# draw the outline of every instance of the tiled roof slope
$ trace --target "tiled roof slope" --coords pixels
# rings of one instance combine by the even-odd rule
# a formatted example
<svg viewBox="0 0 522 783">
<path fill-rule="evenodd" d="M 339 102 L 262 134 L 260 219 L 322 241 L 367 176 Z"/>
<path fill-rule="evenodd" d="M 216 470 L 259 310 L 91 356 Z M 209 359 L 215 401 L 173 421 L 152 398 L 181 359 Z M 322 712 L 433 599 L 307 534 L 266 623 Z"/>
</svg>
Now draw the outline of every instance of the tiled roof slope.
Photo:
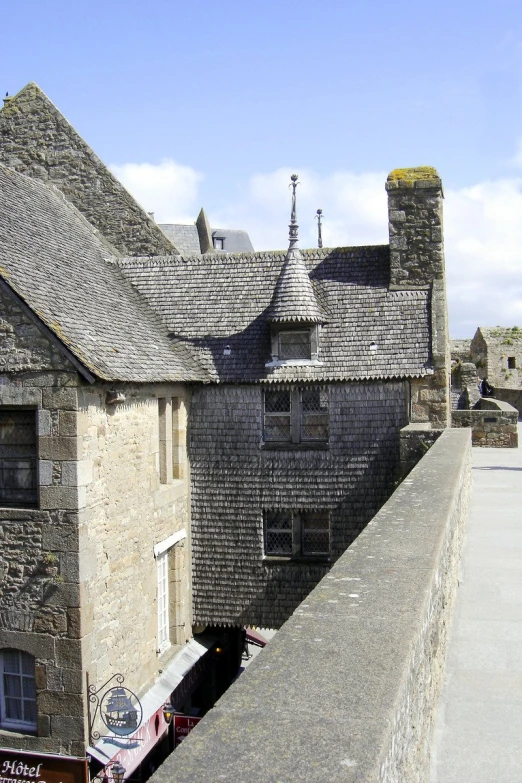
<svg viewBox="0 0 522 783">
<path fill-rule="evenodd" d="M 196 225 L 170 224 L 162 224 L 158 226 L 182 255 L 199 254 L 200 250 L 199 237 Z M 225 246 L 223 251 L 220 250 L 216 252 L 228 252 L 232 253 L 243 252 L 253 252 L 253 247 L 247 232 L 242 230 L 224 229 L 211 229 L 213 235 L 215 235 L 225 239 Z"/>
<path fill-rule="evenodd" d="M 184 255 L 197 254 L 200 252 L 199 238 L 197 229 L 195 224 L 191 225 L 173 224 L 158 224 L 160 228 L 167 237 L 176 247 L 180 254 Z"/>
<path fill-rule="evenodd" d="M 10 286 L 57 336 L 88 370 L 102 379 L 137 381 L 180 380 L 205 380 L 206 376 L 186 346 L 173 346 L 159 320 L 120 272 L 109 249 L 94 229 L 58 190 L 20 174 L 0 164 L 0 274 Z"/>
<path fill-rule="evenodd" d="M 328 320 L 321 330 L 319 354 L 321 365 L 264 367 L 270 360 L 270 337 L 267 313 L 286 255 L 286 251 L 231 255 L 208 254 L 203 256 L 121 259 L 117 262 L 126 276 L 159 314 L 170 332 L 197 348 L 201 359 L 214 378 L 224 382 L 256 381 L 335 380 L 408 377 L 420 375 L 430 358 L 429 341 L 429 292 L 425 290 L 389 291 L 389 246 L 301 250 L 310 277 L 314 293 Z M 377 351 L 370 350 L 370 343 L 376 343 Z M 230 346 L 230 355 L 223 354 L 226 346 Z"/>
<path fill-rule="evenodd" d="M 306 323 L 310 324 L 323 323 L 328 320 L 318 304 L 314 293 L 312 284 L 300 251 L 296 246 L 289 249 L 282 269 L 276 284 L 274 294 L 267 315 L 268 321 L 283 323 Z"/>
</svg>

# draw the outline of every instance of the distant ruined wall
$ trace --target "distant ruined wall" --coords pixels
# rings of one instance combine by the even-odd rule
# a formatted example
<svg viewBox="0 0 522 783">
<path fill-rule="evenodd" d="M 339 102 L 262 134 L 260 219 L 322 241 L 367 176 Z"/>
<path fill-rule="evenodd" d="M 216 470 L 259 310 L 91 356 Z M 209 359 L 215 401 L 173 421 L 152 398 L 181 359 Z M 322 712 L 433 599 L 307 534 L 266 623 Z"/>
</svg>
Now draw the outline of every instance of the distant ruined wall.
<svg viewBox="0 0 522 783">
<path fill-rule="evenodd" d="M 122 255 L 150 255 L 173 254 L 177 251 L 161 230 L 110 172 L 36 84 L 30 83 L 15 96 L 7 99 L 0 113 L 0 161 L 15 170 L 56 185 L 87 219 Z"/>
</svg>

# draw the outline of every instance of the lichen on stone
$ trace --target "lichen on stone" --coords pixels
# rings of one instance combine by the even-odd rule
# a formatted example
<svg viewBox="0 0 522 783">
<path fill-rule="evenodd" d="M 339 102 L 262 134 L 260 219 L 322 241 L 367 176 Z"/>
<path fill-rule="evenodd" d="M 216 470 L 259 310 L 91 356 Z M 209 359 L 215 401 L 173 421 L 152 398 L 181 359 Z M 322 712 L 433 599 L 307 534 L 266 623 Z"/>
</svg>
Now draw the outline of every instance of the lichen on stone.
<svg viewBox="0 0 522 783">
<path fill-rule="evenodd" d="M 413 184 L 413 182 L 421 180 L 439 180 L 440 177 L 437 171 L 434 167 L 424 166 L 419 167 L 405 168 L 398 168 L 393 170 L 388 176 L 387 181 L 401 181 L 407 184 Z"/>
</svg>

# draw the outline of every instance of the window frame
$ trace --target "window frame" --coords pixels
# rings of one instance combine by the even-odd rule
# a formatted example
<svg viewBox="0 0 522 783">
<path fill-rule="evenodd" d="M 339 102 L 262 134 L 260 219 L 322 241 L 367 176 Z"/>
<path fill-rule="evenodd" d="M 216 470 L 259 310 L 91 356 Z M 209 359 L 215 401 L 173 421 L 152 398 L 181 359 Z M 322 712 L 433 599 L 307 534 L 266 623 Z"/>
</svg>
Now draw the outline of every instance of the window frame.
<svg viewBox="0 0 522 783">
<path fill-rule="evenodd" d="M 157 618 L 158 622 L 157 635 L 157 651 L 161 654 L 171 646 L 170 635 L 170 614 L 169 577 L 169 549 L 157 554 L 156 558 L 157 574 Z"/>
<path fill-rule="evenodd" d="M 36 683 L 35 660 L 34 656 L 27 652 L 18 648 L 2 648 L 0 651 L 0 730 L 12 731 L 24 734 L 36 734 L 38 718 Z M 6 700 L 9 698 L 6 693 L 6 689 L 5 679 L 6 675 L 13 677 L 18 677 L 20 684 L 20 697 L 10 697 L 22 701 L 22 712 L 26 713 L 24 707 L 26 701 L 34 705 L 34 720 L 19 720 L 6 717 Z M 4 667 L 5 653 L 18 653 L 19 672 L 6 672 Z M 24 690 L 23 682 L 27 680 L 32 681 L 34 694 L 34 698 L 28 698 L 23 695 Z M 32 663 L 32 675 L 23 672 L 23 656 Z"/>
<path fill-rule="evenodd" d="M 0 444 L 0 472 L 4 463 L 22 462 L 24 461 L 30 463 L 30 474 L 33 486 L 29 488 L 32 494 L 30 501 L 24 503 L 18 501 L 8 502 L 4 496 L 4 492 L 14 491 L 18 488 L 6 488 L 5 485 L 0 487 L 0 508 L 5 509 L 38 509 L 40 505 L 39 464 L 38 410 L 37 408 L 29 406 L 2 405 L 0 408 L 0 417 L 5 414 L 31 414 L 33 419 L 34 448 L 31 454 L 28 456 L 21 454 L 17 457 L 9 456 L 5 456 L 1 453 L 4 444 Z M 2 426 L 2 422 L 0 418 L 0 429 Z M 21 444 L 24 445 L 33 445 L 33 444 Z"/>
<path fill-rule="evenodd" d="M 286 324 L 272 324 L 271 329 L 271 360 L 265 365 L 269 367 L 288 366 L 301 366 L 321 364 L 319 357 L 319 332 L 320 326 L 317 324 L 305 324 L 301 323 L 296 325 Z M 308 341 L 309 349 L 307 358 L 282 358 L 281 337 L 284 336 L 297 333 L 308 334 Z"/>
<path fill-rule="evenodd" d="M 264 447 L 269 448 L 287 447 L 294 448 L 323 448 L 328 447 L 330 431 L 330 391 L 329 386 L 319 385 L 270 388 L 263 388 L 263 422 L 262 443 Z M 289 438 L 275 438 L 267 437 L 267 424 L 270 418 L 287 417 L 289 422 Z M 303 401 L 303 393 L 316 390 L 326 395 L 326 410 L 305 411 Z M 267 411 L 267 394 L 288 392 L 289 396 L 289 411 Z M 305 434 L 306 423 L 305 416 L 315 416 L 319 417 L 324 417 L 325 437 L 310 437 Z"/>
<path fill-rule="evenodd" d="M 263 509 L 263 554 L 265 559 L 304 560 L 328 560 L 331 556 L 331 522 L 330 511 L 326 509 Z M 316 530 L 327 530 L 328 546 L 327 551 L 306 551 L 305 536 L 305 531 L 313 529 L 308 525 L 309 515 L 322 515 L 323 519 L 327 524 L 325 528 L 316 528 Z M 287 535 L 290 539 L 290 546 L 286 549 L 274 546 L 268 547 L 270 533 Z M 281 527 L 268 527 L 273 524 L 270 515 L 280 515 L 288 518 L 289 526 L 285 528 Z"/>
</svg>

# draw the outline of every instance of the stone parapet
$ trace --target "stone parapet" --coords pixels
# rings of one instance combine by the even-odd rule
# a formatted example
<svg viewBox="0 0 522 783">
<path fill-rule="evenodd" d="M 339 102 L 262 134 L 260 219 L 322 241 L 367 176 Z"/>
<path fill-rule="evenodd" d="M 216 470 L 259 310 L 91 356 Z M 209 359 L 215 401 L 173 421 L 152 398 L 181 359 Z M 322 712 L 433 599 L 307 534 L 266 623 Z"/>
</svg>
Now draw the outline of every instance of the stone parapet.
<svg viewBox="0 0 522 783">
<path fill-rule="evenodd" d="M 518 448 L 518 411 L 512 406 L 507 403 L 491 398 L 480 398 L 480 408 L 469 410 L 452 410 L 452 427 L 457 428 L 464 427 L 472 429 L 472 446 L 496 448 Z"/>
<path fill-rule="evenodd" d="M 441 684 L 452 604 L 457 584 L 458 565 L 471 481 L 471 453 L 469 432 L 447 429 L 327 575 L 307 597 L 267 647 L 151 779 L 153 783 L 209 783 L 216 780 L 254 780 L 261 783 L 306 781 L 310 783 L 423 783 L 429 778 L 429 750 L 433 719 Z"/>
</svg>

